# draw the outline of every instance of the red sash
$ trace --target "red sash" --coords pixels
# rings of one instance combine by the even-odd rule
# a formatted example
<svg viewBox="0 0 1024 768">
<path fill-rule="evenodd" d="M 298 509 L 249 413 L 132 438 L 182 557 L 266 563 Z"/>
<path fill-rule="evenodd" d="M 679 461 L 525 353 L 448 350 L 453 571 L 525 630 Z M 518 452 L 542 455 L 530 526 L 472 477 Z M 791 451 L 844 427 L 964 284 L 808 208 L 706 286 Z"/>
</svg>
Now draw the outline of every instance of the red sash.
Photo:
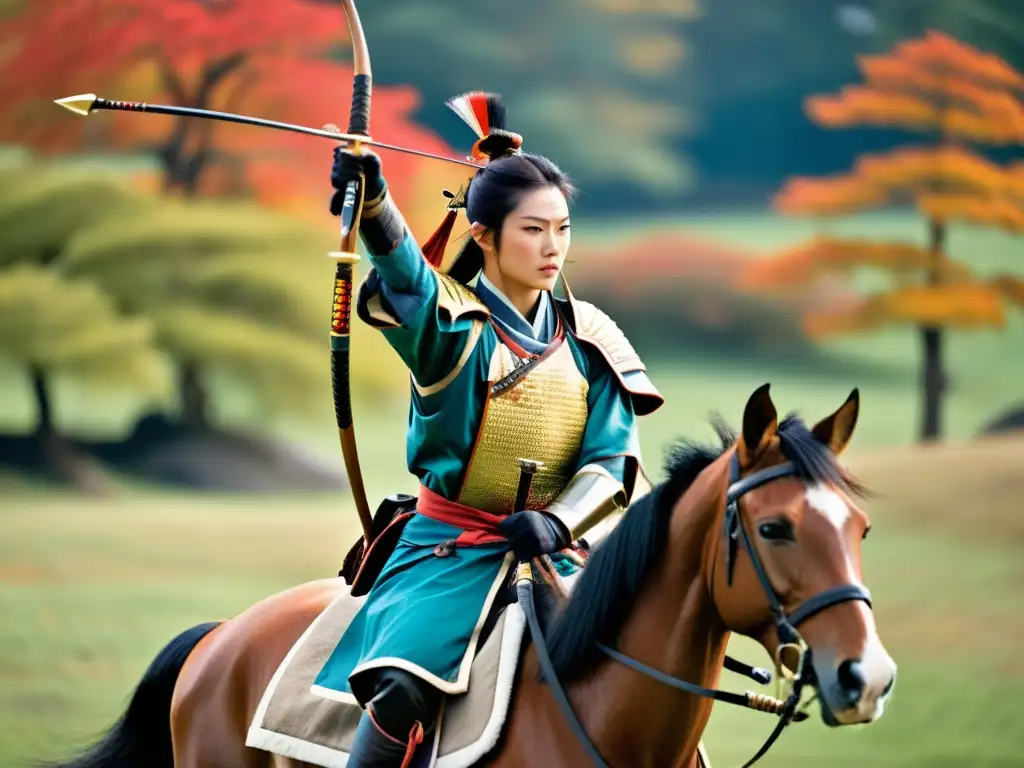
<svg viewBox="0 0 1024 768">
<path fill-rule="evenodd" d="M 420 484 L 416 512 L 426 517 L 463 529 L 463 533 L 455 540 L 457 546 L 471 546 L 507 541 L 498 528 L 498 524 L 506 515 L 493 514 L 448 500 Z"/>
</svg>

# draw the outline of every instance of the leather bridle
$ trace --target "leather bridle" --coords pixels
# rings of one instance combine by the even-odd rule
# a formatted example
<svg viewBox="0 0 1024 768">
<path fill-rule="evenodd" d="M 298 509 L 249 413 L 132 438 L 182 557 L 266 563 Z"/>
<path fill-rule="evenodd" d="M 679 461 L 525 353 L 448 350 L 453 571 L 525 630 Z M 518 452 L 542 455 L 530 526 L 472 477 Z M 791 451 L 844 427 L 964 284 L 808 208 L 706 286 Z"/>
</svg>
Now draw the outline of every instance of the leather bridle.
<svg viewBox="0 0 1024 768">
<path fill-rule="evenodd" d="M 804 685 L 815 682 L 809 651 L 796 628 L 812 616 L 830 607 L 844 602 L 862 601 L 871 606 L 871 595 L 863 585 L 847 584 L 825 590 L 811 597 L 787 614 L 775 589 L 771 583 L 743 522 L 740 510 L 740 499 L 747 493 L 777 479 L 801 475 L 795 464 L 788 461 L 742 477 L 738 458 L 735 452 L 730 460 L 730 482 L 726 496 L 725 522 L 727 585 L 732 586 L 738 544 L 742 543 L 767 598 L 780 645 L 776 664 L 781 668 L 781 653 L 786 648 L 795 648 L 799 658 L 792 680 L 792 688 L 781 709 L 761 707 L 751 701 L 756 694 L 740 694 L 707 688 L 667 675 L 600 642 L 596 646 L 614 660 L 656 680 L 679 690 L 731 704 L 775 711 L 779 718 L 778 724 L 760 749 L 742 768 L 748 768 L 765 754 L 789 724 L 799 718 L 797 710 Z M 553 668 L 533 602 L 533 576 L 520 574 L 517 585 L 519 602 L 526 615 L 541 670 L 564 716 L 594 764 L 600 768 L 609 768 L 583 729 Z"/>
</svg>

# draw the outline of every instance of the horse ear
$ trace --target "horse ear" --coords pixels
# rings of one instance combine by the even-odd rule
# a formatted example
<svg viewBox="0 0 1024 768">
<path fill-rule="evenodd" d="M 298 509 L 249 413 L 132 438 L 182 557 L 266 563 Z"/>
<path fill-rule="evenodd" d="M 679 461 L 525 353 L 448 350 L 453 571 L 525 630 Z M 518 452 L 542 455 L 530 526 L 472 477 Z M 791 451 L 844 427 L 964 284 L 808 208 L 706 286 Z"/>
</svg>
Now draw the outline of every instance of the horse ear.
<svg viewBox="0 0 1024 768">
<path fill-rule="evenodd" d="M 769 393 L 770 384 L 766 383 L 757 389 L 749 398 L 744 411 L 742 433 L 737 445 L 738 457 L 743 468 L 749 466 L 764 449 L 775 434 L 778 426 L 778 415 Z"/>
<path fill-rule="evenodd" d="M 859 390 L 854 388 L 843 405 L 832 414 L 814 425 L 811 431 L 816 438 L 828 447 L 833 454 L 837 456 L 845 449 L 853 434 L 859 415 Z"/>
</svg>

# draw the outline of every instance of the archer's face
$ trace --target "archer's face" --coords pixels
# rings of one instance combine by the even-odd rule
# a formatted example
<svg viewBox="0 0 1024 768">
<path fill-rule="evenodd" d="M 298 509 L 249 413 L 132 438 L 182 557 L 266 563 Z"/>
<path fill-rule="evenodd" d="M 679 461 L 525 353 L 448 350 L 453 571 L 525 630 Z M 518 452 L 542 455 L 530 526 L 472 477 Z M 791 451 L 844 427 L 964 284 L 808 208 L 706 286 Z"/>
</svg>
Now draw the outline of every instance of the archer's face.
<svg viewBox="0 0 1024 768">
<path fill-rule="evenodd" d="M 504 285 L 539 290 L 553 290 L 570 245 L 570 226 L 568 205 L 564 194 L 554 186 L 529 192 L 506 218 L 502 228 L 497 255 L 498 268 Z"/>
</svg>

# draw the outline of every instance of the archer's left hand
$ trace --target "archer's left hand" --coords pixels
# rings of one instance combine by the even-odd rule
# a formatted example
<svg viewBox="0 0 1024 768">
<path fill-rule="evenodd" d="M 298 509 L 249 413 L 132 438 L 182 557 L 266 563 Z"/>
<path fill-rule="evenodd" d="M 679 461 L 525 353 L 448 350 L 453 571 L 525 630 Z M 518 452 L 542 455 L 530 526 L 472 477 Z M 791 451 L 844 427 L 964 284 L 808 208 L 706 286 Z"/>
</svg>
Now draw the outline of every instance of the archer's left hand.
<svg viewBox="0 0 1024 768">
<path fill-rule="evenodd" d="M 499 529 L 508 540 L 511 548 L 522 562 L 541 555 L 559 551 L 570 545 L 571 537 L 565 526 L 552 515 L 541 511 L 524 510 L 509 516 L 498 524 Z"/>
</svg>

